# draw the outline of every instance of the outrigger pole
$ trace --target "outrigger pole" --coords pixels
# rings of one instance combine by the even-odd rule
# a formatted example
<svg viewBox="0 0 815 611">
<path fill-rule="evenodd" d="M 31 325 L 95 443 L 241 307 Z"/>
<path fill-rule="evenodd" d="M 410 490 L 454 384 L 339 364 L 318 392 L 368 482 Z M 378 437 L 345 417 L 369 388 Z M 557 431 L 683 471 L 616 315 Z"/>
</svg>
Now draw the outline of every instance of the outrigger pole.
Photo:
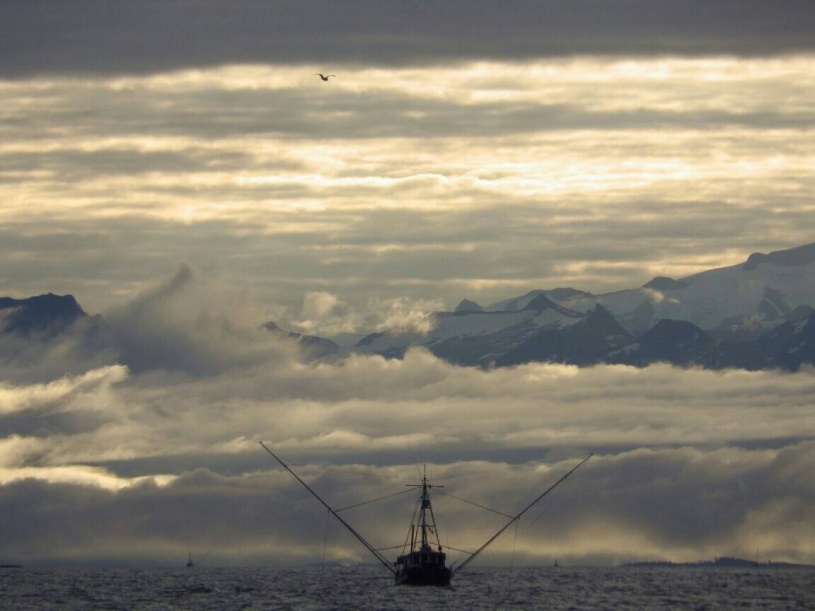
<svg viewBox="0 0 815 611">
<path fill-rule="evenodd" d="M 573 473 L 592 457 L 594 453 L 591 453 L 577 465 L 546 490 L 514 517 L 494 535 L 457 567 L 452 572 L 452 576 L 459 572 L 496 539 L 510 526 L 521 518 L 522 515 L 524 514 L 564 481 Z"/>
<path fill-rule="evenodd" d="M 396 570 L 388 560 L 378 551 L 361 535 L 352 527 L 332 508 L 304 481 L 285 463 L 260 440 L 259 444 L 301 484 L 336 518 L 390 571 L 396 575 Z"/>
</svg>

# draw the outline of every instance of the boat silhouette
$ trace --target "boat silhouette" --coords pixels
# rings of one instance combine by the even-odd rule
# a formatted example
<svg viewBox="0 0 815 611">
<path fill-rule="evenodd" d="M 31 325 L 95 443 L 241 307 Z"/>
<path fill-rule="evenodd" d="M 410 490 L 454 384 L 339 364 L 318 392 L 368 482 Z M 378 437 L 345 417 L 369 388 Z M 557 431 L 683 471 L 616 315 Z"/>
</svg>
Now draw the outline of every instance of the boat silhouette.
<svg viewBox="0 0 815 611">
<path fill-rule="evenodd" d="M 452 575 L 451 569 L 446 566 L 446 557 L 439 539 L 429 493 L 429 489 L 433 487 L 428 483 L 425 469 L 420 486 L 419 511 L 415 522 L 411 522 L 409 538 L 409 551 L 396 557 L 394 579 L 396 585 L 444 586 L 449 585 Z M 435 549 L 431 548 L 430 534 L 435 540 Z"/>
<path fill-rule="evenodd" d="M 398 556 L 395 562 L 391 562 L 347 522 L 280 458 L 262 442 L 258 443 L 343 525 L 351 534 L 355 536 L 378 561 L 393 574 L 395 585 L 428 586 L 449 586 L 452 578 L 467 566 L 508 528 L 591 458 L 590 454 L 537 497 L 515 516 L 506 515 L 510 520 L 474 552 L 454 568 L 446 564 L 446 555 L 440 542 L 430 499 L 430 490 L 435 487 L 428 482 L 425 469 L 420 484 L 409 484 L 420 490 L 418 502 L 419 510 L 411 523 L 408 539 L 405 546 L 406 551 Z"/>
<path fill-rule="evenodd" d="M 194 568 L 205 560 L 210 554 L 212 549 L 204 554 L 199 556 L 196 558 L 193 557 L 191 552 L 188 552 L 188 560 L 185 566 L 188 568 Z"/>
</svg>

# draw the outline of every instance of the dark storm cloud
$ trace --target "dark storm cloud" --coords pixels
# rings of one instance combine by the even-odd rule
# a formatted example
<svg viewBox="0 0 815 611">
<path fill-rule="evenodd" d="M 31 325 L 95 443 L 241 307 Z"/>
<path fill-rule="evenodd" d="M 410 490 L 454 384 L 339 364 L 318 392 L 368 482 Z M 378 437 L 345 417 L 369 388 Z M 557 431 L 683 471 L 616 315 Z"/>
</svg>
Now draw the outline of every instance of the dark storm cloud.
<svg viewBox="0 0 815 611">
<path fill-rule="evenodd" d="M 349 63 L 412 64 L 488 58 L 506 60 L 577 54 L 726 54 L 749 55 L 810 51 L 814 48 L 815 9 L 809 0 L 789 0 L 773 3 L 755 0 L 669 2 L 580 0 L 572 2 L 521 0 L 499 3 L 485 1 L 453 0 L 436 2 L 359 0 L 339 3 L 322 0 L 290 1 L 240 0 L 226 4 L 216 0 L 123 2 L 6 0 L 0 8 L 0 73 L 11 76 L 48 72 L 146 72 L 232 63 L 319 63 L 329 65 Z"/>
</svg>

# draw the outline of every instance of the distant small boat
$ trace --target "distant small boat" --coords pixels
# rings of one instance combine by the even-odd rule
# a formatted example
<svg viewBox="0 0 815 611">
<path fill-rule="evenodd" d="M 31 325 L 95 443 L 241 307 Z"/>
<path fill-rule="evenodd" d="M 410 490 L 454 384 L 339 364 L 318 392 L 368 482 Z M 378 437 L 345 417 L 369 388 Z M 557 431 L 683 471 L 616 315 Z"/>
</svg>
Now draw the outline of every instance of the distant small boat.
<svg viewBox="0 0 815 611">
<path fill-rule="evenodd" d="M 197 557 L 197 558 L 193 559 L 191 552 L 188 552 L 188 561 L 186 564 L 186 568 L 193 568 L 196 566 L 198 566 L 208 557 L 212 550 L 210 550 L 204 554 Z"/>
<path fill-rule="evenodd" d="M 505 516 L 511 519 L 480 547 L 454 569 L 446 566 L 446 556 L 440 543 L 430 500 L 429 490 L 434 487 L 428 483 L 425 471 L 420 484 L 410 485 L 420 488 L 419 511 L 415 521 L 411 523 L 409 541 L 404 546 L 410 550 L 398 556 L 396 561 L 392 563 L 351 526 L 284 462 L 262 442 L 258 443 L 313 496 L 393 574 L 395 585 L 430 586 L 449 586 L 452 577 L 463 569 L 504 532 L 510 526 L 584 464 L 594 454 L 590 454 L 547 489 L 515 516 Z M 433 536 L 432 546 L 429 535 Z"/>
</svg>

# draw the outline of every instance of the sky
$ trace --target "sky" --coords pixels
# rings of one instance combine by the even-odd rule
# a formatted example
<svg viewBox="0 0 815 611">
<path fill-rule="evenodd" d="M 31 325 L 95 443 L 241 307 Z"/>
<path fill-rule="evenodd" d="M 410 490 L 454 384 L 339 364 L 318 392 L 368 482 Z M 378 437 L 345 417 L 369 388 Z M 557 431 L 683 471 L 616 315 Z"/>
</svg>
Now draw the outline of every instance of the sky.
<svg viewBox="0 0 815 611">
<path fill-rule="evenodd" d="M 207 551 L 213 565 L 268 564 L 321 559 L 325 514 L 257 444 L 261 439 L 293 462 L 333 502 L 344 505 L 387 494 L 417 479 L 421 464 L 453 494 L 510 513 L 519 509 L 590 452 L 596 455 L 520 527 L 514 559 L 526 562 L 612 563 L 645 559 L 695 560 L 730 555 L 815 563 L 813 373 L 729 372 L 605 366 L 583 369 L 539 363 L 501 370 L 460 369 L 419 350 L 396 362 L 360 355 L 332 363 L 309 363 L 287 342 L 256 331 L 263 321 L 314 334 L 369 333 L 469 299 L 485 305 L 541 288 L 571 287 L 601 293 L 641 286 L 657 275 L 680 277 L 811 242 L 815 227 L 815 6 L 807 0 L 694 2 L 615 1 L 274 1 L 76 2 L 5 0 L 0 12 L 0 296 L 73 294 L 88 314 L 102 314 L 110 335 L 104 349 L 90 349 L 83 326 L 64 336 L 29 342 L 7 337 L 0 342 L 0 560 L 30 564 L 173 565 Z M 502 525 L 440 494 L 436 513 L 450 546 L 471 549 Z M 403 541 L 412 503 L 398 497 L 353 516 L 382 547 Z M 366 552 L 336 529 L 327 540 L 332 560 L 363 561 Z M 513 548 L 499 541 L 483 562 L 504 562 Z"/>
</svg>

